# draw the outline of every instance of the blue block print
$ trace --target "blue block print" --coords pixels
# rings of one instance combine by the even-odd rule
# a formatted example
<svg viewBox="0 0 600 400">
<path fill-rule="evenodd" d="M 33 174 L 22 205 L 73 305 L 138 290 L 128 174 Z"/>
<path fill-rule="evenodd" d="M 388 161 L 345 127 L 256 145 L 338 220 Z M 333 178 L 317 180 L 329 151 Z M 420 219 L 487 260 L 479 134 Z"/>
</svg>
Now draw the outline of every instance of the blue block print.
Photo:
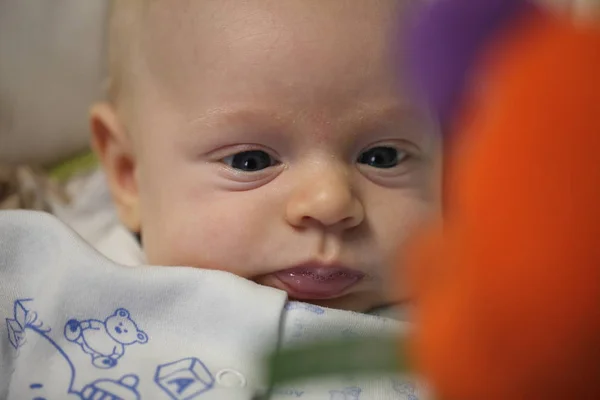
<svg viewBox="0 0 600 400">
<path fill-rule="evenodd" d="M 148 337 L 145 332 L 139 330 L 136 324 L 130 317 L 130 312 L 121 307 L 103 321 L 92 319 L 79 321 L 75 319 L 69 320 L 65 326 L 64 331 L 64 336 L 71 342 L 77 343 L 84 352 L 91 355 L 93 365 L 103 369 L 115 367 L 118 361 L 125 353 L 125 347 L 136 343 L 143 344 L 147 343 Z"/>
<path fill-rule="evenodd" d="M 330 400 L 360 400 L 360 395 L 362 391 L 359 387 L 349 387 L 342 390 L 336 390 L 330 391 Z"/>
<path fill-rule="evenodd" d="M 175 362 L 159 365 L 157 368 L 154 380 L 157 385 L 174 400 L 191 400 L 196 398 L 212 388 L 215 382 L 214 378 L 206 366 L 198 358 L 187 358 Z"/>
<path fill-rule="evenodd" d="M 137 389 L 139 379 L 137 375 L 129 374 L 125 375 L 118 380 L 106 379 L 97 380 L 88 384 L 80 391 L 75 388 L 76 368 L 66 352 L 50 337 L 51 329 L 45 328 L 35 312 L 28 309 L 27 304 L 33 299 L 21 299 L 14 302 L 13 318 L 6 318 L 9 343 L 17 351 L 27 344 L 28 337 L 44 342 L 53 348 L 64 362 L 56 360 L 53 363 L 53 369 L 64 369 L 63 373 L 66 377 L 64 390 L 65 396 L 60 398 L 74 398 L 82 400 L 140 400 L 141 397 Z M 141 332 L 145 343 L 147 336 L 136 328 L 134 323 L 129 317 L 129 313 L 121 308 L 105 321 L 104 330 L 112 329 L 116 334 L 120 330 L 126 335 L 116 337 L 122 338 L 120 344 L 124 345 L 142 341 Z M 28 387 L 38 395 L 34 399 L 41 400 L 46 398 L 41 396 L 45 388 L 43 384 L 35 382 Z M 135 339 L 124 339 L 132 330 L 135 326 Z M 83 330 L 85 327 L 80 326 L 72 331 Z M 125 328 L 129 332 L 124 332 Z"/>
</svg>

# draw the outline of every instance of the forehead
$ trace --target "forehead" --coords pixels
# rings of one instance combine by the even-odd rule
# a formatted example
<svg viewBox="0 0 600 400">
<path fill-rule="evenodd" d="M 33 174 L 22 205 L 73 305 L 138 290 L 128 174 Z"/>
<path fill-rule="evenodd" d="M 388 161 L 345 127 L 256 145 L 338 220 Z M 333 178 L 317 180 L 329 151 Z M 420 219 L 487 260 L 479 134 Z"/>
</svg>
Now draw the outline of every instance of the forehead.
<svg viewBox="0 0 600 400">
<path fill-rule="evenodd" d="M 401 2 L 394 0 L 201 0 L 156 0 L 149 7 L 143 43 L 147 72 L 177 93 L 178 98 L 187 97 L 196 98 L 203 93 L 223 97 L 223 101 L 232 101 L 231 97 L 250 95 L 260 97 L 268 92 L 295 90 L 295 98 L 315 96 L 326 98 L 328 94 L 339 97 L 349 94 L 338 91 L 354 92 L 373 89 L 378 86 L 389 89 L 390 66 L 389 57 L 390 40 Z"/>
<path fill-rule="evenodd" d="M 390 21 L 394 19 L 399 6 L 407 1 L 387 0 L 207 0 L 154 0 L 147 4 L 147 20 L 150 28 L 148 44 L 161 45 L 167 41 L 170 49 L 181 49 L 181 46 L 172 46 L 172 39 L 186 40 L 180 44 L 208 45 L 213 44 L 222 46 L 255 36 L 263 36 L 268 39 L 274 39 L 273 34 L 281 39 L 300 39 L 304 42 L 322 41 L 328 38 L 339 40 L 345 37 L 357 45 L 364 44 L 365 39 L 372 39 L 388 27 Z"/>
</svg>

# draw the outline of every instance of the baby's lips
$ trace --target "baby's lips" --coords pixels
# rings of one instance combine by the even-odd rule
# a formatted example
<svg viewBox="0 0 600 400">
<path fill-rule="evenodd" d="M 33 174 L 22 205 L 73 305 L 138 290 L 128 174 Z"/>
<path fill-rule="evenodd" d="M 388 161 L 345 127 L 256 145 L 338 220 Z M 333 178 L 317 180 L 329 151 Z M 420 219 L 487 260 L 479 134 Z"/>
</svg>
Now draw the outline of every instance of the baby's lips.
<svg viewBox="0 0 600 400">
<path fill-rule="evenodd" d="M 340 295 L 359 282 L 365 277 L 364 273 L 341 266 L 329 267 L 308 264 L 302 266 L 276 272 L 274 275 L 285 285 L 288 292 L 292 297 L 300 299 L 321 299 L 332 298 Z"/>
</svg>

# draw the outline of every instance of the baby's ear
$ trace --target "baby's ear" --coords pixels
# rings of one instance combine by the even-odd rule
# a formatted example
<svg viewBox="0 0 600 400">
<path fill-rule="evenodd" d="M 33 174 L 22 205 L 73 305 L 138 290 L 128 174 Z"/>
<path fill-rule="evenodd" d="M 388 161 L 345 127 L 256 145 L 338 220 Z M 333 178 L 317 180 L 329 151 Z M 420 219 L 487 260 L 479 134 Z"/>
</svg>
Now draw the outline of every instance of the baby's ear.
<svg viewBox="0 0 600 400">
<path fill-rule="evenodd" d="M 140 232 L 140 224 L 138 194 L 136 178 L 136 161 L 133 150 L 132 142 L 126 129 L 113 106 L 108 103 L 97 103 L 90 109 L 90 123 L 92 134 L 92 146 L 102 165 L 107 177 L 110 189 L 122 223 L 130 230 L 134 232 Z"/>
<path fill-rule="evenodd" d="M 137 336 L 137 340 L 140 344 L 144 344 L 147 343 L 148 339 L 148 337 L 145 332 L 142 331 L 138 331 Z"/>
</svg>

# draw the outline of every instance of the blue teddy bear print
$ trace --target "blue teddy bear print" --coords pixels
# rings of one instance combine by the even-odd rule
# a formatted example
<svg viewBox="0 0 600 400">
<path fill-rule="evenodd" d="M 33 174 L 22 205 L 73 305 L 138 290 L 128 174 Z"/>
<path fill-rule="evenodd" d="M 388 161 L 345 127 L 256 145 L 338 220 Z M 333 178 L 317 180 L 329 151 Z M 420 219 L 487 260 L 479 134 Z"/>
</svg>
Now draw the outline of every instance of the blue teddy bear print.
<svg viewBox="0 0 600 400">
<path fill-rule="evenodd" d="M 125 347 L 136 343 L 143 344 L 147 343 L 148 337 L 146 333 L 138 328 L 135 322 L 131 319 L 129 311 L 123 308 L 119 308 L 111 315 L 103 321 L 91 319 L 81 321 L 74 319 L 69 320 L 66 324 L 64 330 L 64 335 L 68 341 L 78 344 L 84 352 L 91 355 L 93 365 L 98 368 L 107 369 L 116 366 L 118 361 L 125 354 Z"/>
<path fill-rule="evenodd" d="M 19 396 L 25 398 L 46 399 L 48 393 L 58 393 L 64 390 L 64 394 L 59 399 L 86 400 L 104 399 L 109 400 L 140 400 L 141 396 L 138 390 L 140 379 L 136 374 L 127 374 L 115 379 L 100 378 L 84 385 L 81 390 L 81 384 L 77 383 L 77 367 L 72 361 L 68 353 L 52 337 L 50 327 L 45 326 L 43 322 L 38 318 L 38 314 L 30 308 L 33 298 L 24 298 L 14 302 L 13 316 L 6 318 L 9 342 L 16 352 L 15 357 L 19 356 L 20 351 L 48 353 L 53 351 L 59 357 L 52 357 L 52 366 L 51 371 L 41 371 L 34 368 L 28 369 L 26 363 L 20 377 L 29 380 L 28 388 L 32 392 L 31 396 Z M 128 311 L 120 308 L 101 325 L 106 329 L 112 329 L 114 335 L 120 330 L 129 335 L 130 329 L 125 320 L 130 320 Z M 75 323 L 69 325 L 75 329 L 68 334 L 73 335 L 77 332 L 98 324 L 87 321 L 81 321 L 77 327 Z M 84 341 L 81 337 L 75 341 Z M 139 331 L 136 326 L 135 332 Z M 79 337 L 86 332 L 80 333 Z M 122 330 L 127 328 L 128 332 Z"/>
</svg>

